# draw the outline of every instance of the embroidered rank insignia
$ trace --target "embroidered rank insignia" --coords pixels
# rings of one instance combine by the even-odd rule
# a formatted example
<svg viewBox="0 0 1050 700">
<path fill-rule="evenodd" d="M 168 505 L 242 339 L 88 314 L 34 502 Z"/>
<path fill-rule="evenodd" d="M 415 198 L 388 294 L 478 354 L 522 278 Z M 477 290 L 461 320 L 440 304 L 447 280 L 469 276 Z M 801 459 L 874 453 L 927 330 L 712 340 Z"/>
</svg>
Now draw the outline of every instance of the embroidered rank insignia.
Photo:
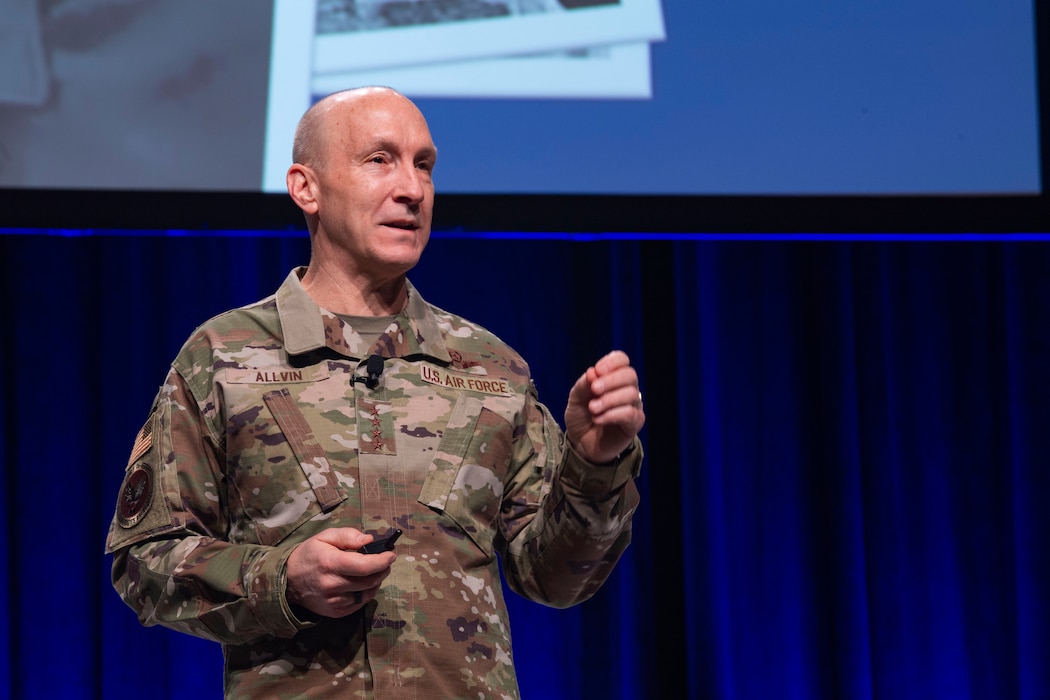
<svg viewBox="0 0 1050 700">
<path fill-rule="evenodd" d="M 394 433 L 393 411 L 389 402 L 380 402 L 358 397 L 359 450 L 360 454 L 397 455 L 397 445 Z"/>
<path fill-rule="evenodd" d="M 127 475 L 121 488 L 117 508 L 117 521 L 121 527 L 130 528 L 137 524 L 145 515 L 151 506 L 153 495 L 153 475 L 152 470 L 148 465 L 138 464 Z"/>
</svg>

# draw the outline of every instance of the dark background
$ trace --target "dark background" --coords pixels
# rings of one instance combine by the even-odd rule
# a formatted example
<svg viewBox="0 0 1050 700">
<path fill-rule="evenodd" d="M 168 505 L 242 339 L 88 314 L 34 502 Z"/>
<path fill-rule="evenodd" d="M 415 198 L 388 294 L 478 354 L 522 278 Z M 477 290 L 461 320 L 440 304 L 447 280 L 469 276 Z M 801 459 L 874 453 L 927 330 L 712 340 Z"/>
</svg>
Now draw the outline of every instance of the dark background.
<svg viewBox="0 0 1050 700">
<path fill-rule="evenodd" d="M 1048 475 L 1050 246 L 1045 239 L 935 240 L 605 240 L 436 237 L 412 278 L 427 299 L 485 324 L 530 360 L 542 398 L 560 415 L 569 386 L 585 366 L 613 346 L 627 351 L 640 371 L 648 418 L 634 541 L 609 583 L 591 600 L 571 610 L 550 610 L 511 596 L 515 649 L 525 698 L 914 699 L 1028 700 L 1050 696 L 1050 652 Z M 6 534 L 0 541 L 3 689 L 12 698 L 220 697 L 221 657 L 218 646 L 161 629 L 144 629 L 110 588 L 103 542 L 131 444 L 175 352 L 197 323 L 211 315 L 271 293 L 291 267 L 308 261 L 307 239 L 293 236 L 0 235 L 0 311 L 4 319 L 0 405 Z"/>
</svg>

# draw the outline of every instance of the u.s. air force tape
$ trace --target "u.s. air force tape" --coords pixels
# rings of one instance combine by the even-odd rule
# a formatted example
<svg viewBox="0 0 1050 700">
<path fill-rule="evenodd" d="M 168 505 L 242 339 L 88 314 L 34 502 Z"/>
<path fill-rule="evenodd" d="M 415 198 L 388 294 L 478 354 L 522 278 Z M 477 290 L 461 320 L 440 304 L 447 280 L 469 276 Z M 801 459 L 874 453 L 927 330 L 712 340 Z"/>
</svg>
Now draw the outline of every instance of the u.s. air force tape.
<svg viewBox="0 0 1050 700">
<path fill-rule="evenodd" d="M 420 378 L 429 383 L 450 388 L 502 396 L 511 396 L 512 392 L 509 383 L 506 379 L 450 371 L 427 365 L 421 365 Z"/>
</svg>

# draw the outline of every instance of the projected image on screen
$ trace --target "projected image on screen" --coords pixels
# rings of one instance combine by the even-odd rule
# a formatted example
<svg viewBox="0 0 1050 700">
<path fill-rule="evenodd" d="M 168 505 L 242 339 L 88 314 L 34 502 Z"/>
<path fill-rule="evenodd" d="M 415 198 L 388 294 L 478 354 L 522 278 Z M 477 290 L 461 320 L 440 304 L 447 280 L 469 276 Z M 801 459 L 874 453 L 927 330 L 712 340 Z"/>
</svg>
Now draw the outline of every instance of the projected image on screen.
<svg viewBox="0 0 1050 700">
<path fill-rule="evenodd" d="M 310 87 L 314 98 L 347 88 L 364 85 L 390 85 L 415 98 L 483 99 L 488 98 L 569 99 L 648 99 L 652 97 L 652 80 L 650 43 L 634 43 L 586 47 L 542 53 L 360 71 L 337 72 L 313 75 Z"/>
<path fill-rule="evenodd" d="M 557 0 L 318 0 L 317 33 L 322 34 L 374 30 L 389 27 L 450 22 L 571 9 L 575 5 Z M 618 5 L 618 0 L 600 0 L 589 5 Z"/>
<path fill-rule="evenodd" d="M 309 40 L 313 47 L 313 72 L 318 76 L 404 66 L 426 66 L 459 61 L 579 50 L 590 47 L 662 40 L 665 36 L 661 0 L 622 0 L 564 4 L 558 0 L 316 0 L 317 21 L 314 36 Z M 551 74 L 547 80 L 558 83 L 558 74 Z M 299 7 L 310 6 L 309 2 L 300 2 Z"/>
<path fill-rule="evenodd" d="M 273 62 L 282 68 L 271 76 L 271 110 L 262 183 L 264 191 L 282 192 L 289 159 L 292 131 L 303 106 L 335 91 L 367 85 L 392 86 L 412 98 L 566 100 L 580 99 L 645 100 L 652 97 L 651 45 L 666 39 L 661 0 L 339 0 L 315 0 L 316 24 L 300 21 L 308 0 L 276 0 L 274 51 L 288 58 Z M 303 52 L 293 47 L 312 46 L 311 63 L 302 63 Z"/>
<path fill-rule="evenodd" d="M 397 88 L 421 105 L 442 154 L 434 177 L 439 192 L 471 194 L 781 195 L 911 195 L 1030 194 L 1042 192 L 1036 10 L 1033 0 L 962 3 L 952 0 L 899 3 L 755 0 L 748 3 L 668 0 L 0 0 L 0 189 L 86 189 L 283 193 L 295 123 L 315 99 L 338 90 L 377 83 Z"/>
<path fill-rule="evenodd" d="M 0 103 L 39 105 L 46 97 L 48 85 L 46 64 L 44 59 L 43 42 L 39 15 L 35 0 L 0 3 L 0 66 L 4 67 L 0 72 Z"/>
<path fill-rule="evenodd" d="M 261 13 L 259 0 L 0 0 L 0 186 L 52 188 L 259 190 L 270 49 L 271 17 L 269 3 Z"/>
<path fill-rule="evenodd" d="M 312 65 L 311 93 L 314 99 L 339 90 L 362 85 L 390 85 L 413 97 L 468 99 L 484 98 L 569 99 L 649 99 L 652 95 L 650 46 L 665 39 L 660 0 L 319 0 L 315 41 L 327 57 Z M 415 32 L 398 46 L 413 45 L 411 57 L 403 51 L 379 51 L 379 44 L 366 47 L 362 32 L 368 32 L 378 42 L 386 42 L 394 31 L 414 27 Z M 453 35 L 442 36 L 443 27 L 451 27 Z"/>
</svg>

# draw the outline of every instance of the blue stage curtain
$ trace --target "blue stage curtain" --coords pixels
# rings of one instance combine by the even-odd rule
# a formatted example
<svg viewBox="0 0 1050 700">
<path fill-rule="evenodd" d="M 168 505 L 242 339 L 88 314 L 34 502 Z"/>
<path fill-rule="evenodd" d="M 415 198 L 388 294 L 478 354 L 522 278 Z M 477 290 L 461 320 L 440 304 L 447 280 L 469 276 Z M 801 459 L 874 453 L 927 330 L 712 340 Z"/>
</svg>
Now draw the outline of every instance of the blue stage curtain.
<svg viewBox="0 0 1050 700">
<path fill-rule="evenodd" d="M 609 583 L 591 600 L 571 610 L 549 610 L 510 595 L 516 655 L 525 699 L 698 698 L 717 700 L 1043 700 L 1050 695 L 1050 242 L 944 241 L 533 240 L 438 237 L 411 278 L 429 301 L 486 325 L 529 359 L 542 399 L 560 416 L 569 387 L 586 365 L 614 346 L 630 352 L 641 373 L 648 417 L 642 494 L 633 543 Z M 0 697 L 23 698 L 221 698 L 221 654 L 217 645 L 156 628 L 144 629 L 111 589 L 103 543 L 131 443 L 178 348 L 196 325 L 215 313 L 271 294 L 292 267 L 309 261 L 306 236 L 85 235 L 0 235 L 0 368 L 0 446 L 4 463 L 4 535 L 0 540 L 4 666 L 0 670 Z"/>
</svg>

